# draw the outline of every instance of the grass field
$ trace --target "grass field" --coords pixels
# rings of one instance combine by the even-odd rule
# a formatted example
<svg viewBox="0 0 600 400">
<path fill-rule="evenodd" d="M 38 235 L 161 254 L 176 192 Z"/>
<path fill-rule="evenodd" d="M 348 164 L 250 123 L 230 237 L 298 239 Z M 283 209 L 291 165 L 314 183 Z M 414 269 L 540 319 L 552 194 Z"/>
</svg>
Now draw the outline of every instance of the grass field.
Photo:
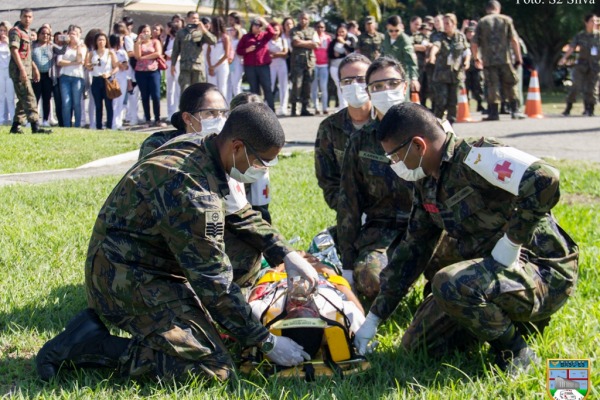
<svg viewBox="0 0 600 400">
<path fill-rule="evenodd" d="M 68 320 L 86 305 L 83 284 L 83 264 L 92 225 L 103 202 L 119 177 L 105 177 L 30 186 L 21 185 L 0 188 L 0 333 L 0 394 L 17 398 L 77 398 L 82 399 L 111 398 L 269 399 L 378 399 L 542 399 L 545 395 L 545 363 L 536 367 L 532 372 L 515 379 L 491 371 L 486 347 L 477 348 L 467 353 L 452 355 L 440 360 L 432 360 L 421 354 L 408 354 L 399 348 L 400 338 L 421 298 L 419 287 L 403 302 L 392 319 L 379 328 L 381 346 L 370 358 L 373 369 L 343 380 L 322 378 L 313 383 L 242 377 L 227 384 L 205 384 L 194 379 L 185 383 L 159 382 L 135 382 L 112 376 L 108 371 L 70 372 L 47 384 L 37 380 L 33 358 L 43 343 L 61 331 Z M 581 249 L 580 281 L 575 295 L 555 317 L 542 336 L 535 339 L 531 345 L 542 358 L 591 358 L 595 386 L 600 384 L 599 375 L 593 366 L 600 355 L 600 338 L 598 324 L 600 320 L 600 237 L 600 170 L 598 165 L 573 162 L 561 162 L 563 200 L 554 210 L 562 226 L 575 238 Z M 334 214 L 326 207 L 316 183 L 310 153 L 284 159 L 271 172 L 274 197 L 271 209 L 275 224 L 287 237 L 300 236 L 298 248 L 305 249 L 316 232 L 334 223 Z"/>
<path fill-rule="evenodd" d="M 8 134 L 10 128 L 2 125 L 0 132 L 2 139 L 2 146 L 0 146 L 0 174 L 69 168 L 74 168 L 98 159 L 138 149 L 148 134 L 107 130 L 101 131 L 71 128 L 62 128 L 52 127 L 53 133 L 49 135 L 32 135 L 29 128 L 22 128 L 27 134 L 19 135 Z"/>
</svg>

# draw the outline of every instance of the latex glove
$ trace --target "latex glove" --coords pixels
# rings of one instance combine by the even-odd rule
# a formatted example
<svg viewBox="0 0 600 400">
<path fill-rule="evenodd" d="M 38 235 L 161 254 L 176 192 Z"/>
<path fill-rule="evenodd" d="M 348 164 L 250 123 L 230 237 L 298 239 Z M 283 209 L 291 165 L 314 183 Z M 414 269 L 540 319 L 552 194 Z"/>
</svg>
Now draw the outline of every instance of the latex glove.
<svg viewBox="0 0 600 400">
<path fill-rule="evenodd" d="M 294 251 L 287 254 L 283 259 L 288 277 L 290 280 L 296 276 L 300 276 L 307 280 L 310 284 L 311 288 L 316 286 L 318 283 L 318 274 L 314 267 L 303 257 L 298 253 L 299 252 Z"/>
<path fill-rule="evenodd" d="M 265 354 L 270 360 L 278 365 L 285 366 L 292 366 L 297 365 L 305 361 L 309 361 L 311 359 L 310 355 L 303 350 L 303 347 L 298 344 L 290 338 L 283 336 L 278 336 L 271 334 L 274 338 L 274 347 L 269 353 Z"/>
<path fill-rule="evenodd" d="M 342 269 L 342 277 L 346 279 L 350 285 L 350 286 L 354 286 L 353 275 L 353 270 Z"/>
<path fill-rule="evenodd" d="M 354 343 L 358 353 L 361 355 L 364 355 L 372 351 L 373 347 L 369 347 L 369 342 L 373 339 L 377 332 L 377 328 L 380 322 L 380 318 L 371 312 L 369 312 L 366 317 L 364 322 L 355 334 Z"/>
<path fill-rule="evenodd" d="M 507 236 L 505 233 L 502 238 L 497 242 L 491 253 L 494 260 L 503 265 L 508 267 L 518 262 L 520 253 L 521 245 L 513 243 Z"/>
</svg>

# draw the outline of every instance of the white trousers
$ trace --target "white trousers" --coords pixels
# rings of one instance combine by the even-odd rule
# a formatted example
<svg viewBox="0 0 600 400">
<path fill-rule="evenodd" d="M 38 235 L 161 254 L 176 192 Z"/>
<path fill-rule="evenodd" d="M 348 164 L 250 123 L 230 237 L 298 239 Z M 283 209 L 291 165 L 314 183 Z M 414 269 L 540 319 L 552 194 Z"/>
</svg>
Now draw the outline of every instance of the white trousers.
<svg viewBox="0 0 600 400">
<path fill-rule="evenodd" d="M 338 62 L 335 66 L 333 62 L 330 66 L 330 70 L 329 70 L 331 78 L 335 83 L 337 90 L 337 95 L 339 103 L 339 108 L 340 110 L 347 107 L 348 105 L 342 94 L 339 79 L 339 64 Z"/>
<path fill-rule="evenodd" d="M 122 94 L 117 98 L 113 100 L 113 120 L 112 125 L 113 129 L 121 129 L 123 126 L 123 120 L 125 107 L 125 103 L 127 92 L 128 73 L 125 71 L 116 74 L 116 78 L 121 89 Z"/>
<path fill-rule="evenodd" d="M 286 114 L 287 112 L 289 95 L 288 84 L 288 71 L 286 61 L 282 58 L 277 58 L 272 60 L 272 62 L 270 65 L 271 87 L 272 91 L 276 90 L 275 89 L 275 82 L 278 81 L 279 85 L 279 93 L 280 107 L 277 114 Z"/>
<path fill-rule="evenodd" d="M 170 119 L 173 114 L 178 110 L 179 101 L 181 92 L 179 83 L 178 82 L 180 70 L 180 64 L 181 63 L 177 62 L 176 67 L 176 72 L 174 77 L 171 73 L 172 60 L 167 60 L 167 70 L 165 71 L 166 79 L 166 86 L 167 108 L 167 113 Z"/>
<path fill-rule="evenodd" d="M 215 70 L 215 76 L 210 76 L 207 72 L 207 82 L 212 84 L 216 86 L 221 93 L 222 94 L 226 95 L 228 87 L 228 80 L 230 71 L 228 62 L 224 62 L 218 66 Z"/>
<path fill-rule="evenodd" d="M 226 98 L 229 103 L 233 97 L 242 92 L 242 78 L 244 70 L 240 57 L 236 55 L 233 61 L 230 65 L 229 82 Z"/>
<path fill-rule="evenodd" d="M 15 97 L 14 86 L 13 82 L 10 77 L 8 69 L 0 70 L 0 124 L 7 122 L 11 122 L 14 117 L 15 111 Z"/>
</svg>

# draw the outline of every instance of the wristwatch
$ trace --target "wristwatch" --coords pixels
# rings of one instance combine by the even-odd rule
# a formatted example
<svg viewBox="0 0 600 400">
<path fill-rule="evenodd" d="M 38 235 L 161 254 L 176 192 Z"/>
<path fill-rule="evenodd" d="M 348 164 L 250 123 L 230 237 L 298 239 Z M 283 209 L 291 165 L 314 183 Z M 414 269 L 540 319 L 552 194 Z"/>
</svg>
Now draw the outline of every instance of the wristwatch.
<svg viewBox="0 0 600 400">
<path fill-rule="evenodd" d="M 276 339 L 275 335 L 271 333 L 270 332 L 266 339 L 262 342 L 258 344 L 258 346 L 264 354 L 267 354 L 272 351 L 275 345 Z"/>
</svg>

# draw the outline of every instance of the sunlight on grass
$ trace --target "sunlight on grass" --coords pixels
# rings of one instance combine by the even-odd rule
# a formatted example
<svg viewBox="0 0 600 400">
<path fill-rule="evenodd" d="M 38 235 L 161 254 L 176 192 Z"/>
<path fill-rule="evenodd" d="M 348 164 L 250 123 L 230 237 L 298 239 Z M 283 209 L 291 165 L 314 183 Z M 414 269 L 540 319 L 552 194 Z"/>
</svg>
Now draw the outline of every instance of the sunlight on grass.
<svg viewBox="0 0 600 400">
<path fill-rule="evenodd" d="M 17 135 L 8 134 L 10 127 L 0 127 L 0 134 L 2 138 L 2 146 L 0 146 L 0 174 L 70 168 L 74 168 L 92 161 L 102 158 L 139 149 L 142 142 L 148 135 L 147 133 L 119 132 L 106 130 L 102 131 L 71 128 L 59 128 L 53 127 L 53 133 L 49 135 L 33 135 L 29 134 Z"/>
<path fill-rule="evenodd" d="M 344 378 L 321 378 L 312 383 L 272 378 L 240 378 L 227 384 L 205 383 L 194 376 L 184 383 L 143 381 L 134 382 L 113 376 L 107 371 L 80 371 L 63 373 L 59 380 L 44 384 L 37 379 L 32 359 L 44 342 L 62 330 L 67 320 L 86 304 L 83 271 L 84 259 L 93 223 L 103 202 L 119 178 L 115 176 L 27 186 L 0 187 L 0 333 L 0 396 L 10 393 L 15 398 L 139 399 L 148 397 L 178 399 L 505 399 L 542 399 L 545 395 L 545 364 L 539 365 L 530 373 L 514 379 L 490 371 L 490 359 L 485 346 L 463 353 L 452 354 L 440 360 L 432 360 L 421 354 L 408 354 L 399 348 L 399 341 L 421 296 L 420 287 L 413 291 L 401 305 L 392 319 L 379 328 L 381 346 L 370 358 L 373 368 L 365 373 Z M 561 224 L 577 241 L 581 250 L 581 272 L 577 289 L 572 299 L 556 315 L 543 335 L 534 339 L 532 346 L 542 358 L 599 358 L 598 322 L 600 318 L 600 239 L 598 233 L 600 222 L 600 202 L 560 202 L 553 212 Z M 334 213 L 326 207 L 314 176 L 312 153 L 283 158 L 271 172 L 273 201 L 270 207 L 275 224 L 288 238 L 299 236 L 298 248 L 306 249 L 315 233 L 335 222 Z M 562 186 L 563 193 L 577 199 L 576 195 L 598 196 L 600 178 L 597 165 L 558 161 L 566 182 Z M 592 366 L 592 374 L 597 377 L 597 366 Z"/>
</svg>

